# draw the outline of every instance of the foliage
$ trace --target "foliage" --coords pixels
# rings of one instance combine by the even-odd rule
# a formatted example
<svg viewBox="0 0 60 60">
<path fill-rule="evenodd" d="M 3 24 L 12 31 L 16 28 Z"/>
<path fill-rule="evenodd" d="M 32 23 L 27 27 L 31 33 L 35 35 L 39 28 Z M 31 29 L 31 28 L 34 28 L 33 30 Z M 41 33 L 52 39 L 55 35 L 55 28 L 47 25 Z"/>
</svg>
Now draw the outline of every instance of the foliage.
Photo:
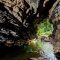
<svg viewBox="0 0 60 60">
<path fill-rule="evenodd" d="M 41 36 L 50 36 L 48 35 L 52 34 L 53 29 L 53 25 L 50 23 L 48 19 L 44 19 L 38 26 L 37 35 L 38 35 L 38 39 L 34 40 L 35 39 L 31 40 L 30 45 L 28 45 L 27 49 L 29 52 L 33 52 L 39 50 L 40 49 L 41 49 L 43 45 L 41 40 Z M 37 50 L 36 50 L 36 49 L 37 49 Z"/>
<path fill-rule="evenodd" d="M 42 35 L 50 36 L 48 35 L 52 34 L 53 29 L 53 25 L 50 23 L 48 19 L 44 19 L 38 26 L 37 35 L 40 36 L 44 36 Z"/>
</svg>

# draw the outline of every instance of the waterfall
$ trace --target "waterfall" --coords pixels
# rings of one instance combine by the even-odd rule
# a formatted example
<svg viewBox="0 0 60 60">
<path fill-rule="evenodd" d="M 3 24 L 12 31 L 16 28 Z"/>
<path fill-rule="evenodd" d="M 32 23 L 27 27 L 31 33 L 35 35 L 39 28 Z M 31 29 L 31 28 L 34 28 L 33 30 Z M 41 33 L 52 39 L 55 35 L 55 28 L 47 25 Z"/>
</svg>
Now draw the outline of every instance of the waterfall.
<svg viewBox="0 0 60 60">
<path fill-rule="evenodd" d="M 42 48 L 41 46 L 42 52 L 43 50 L 42 56 L 44 59 L 45 60 L 57 60 L 57 58 L 55 56 L 53 46 L 50 42 L 51 41 L 49 41 L 45 39 L 43 40 L 42 41 Z"/>
</svg>

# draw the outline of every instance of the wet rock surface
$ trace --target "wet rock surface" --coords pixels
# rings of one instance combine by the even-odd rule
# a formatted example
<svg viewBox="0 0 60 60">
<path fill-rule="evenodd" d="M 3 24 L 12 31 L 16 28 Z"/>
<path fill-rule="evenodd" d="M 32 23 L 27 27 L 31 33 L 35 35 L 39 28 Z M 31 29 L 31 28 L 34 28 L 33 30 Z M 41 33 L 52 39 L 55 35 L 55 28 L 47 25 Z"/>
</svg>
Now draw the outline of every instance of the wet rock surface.
<svg viewBox="0 0 60 60">
<path fill-rule="evenodd" d="M 13 45 L 17 44 L 15 45 L 20 45 L 21 44 L 22 45 L 27 42 L 26 41 L 28 38 L 29 40 L 31 36 L 34 35 L 36 36 L 34 36 L 32 37 L 34 38 L 37 36 L 35 35 L 36 33 L 35 28 L 36 28 L 35 24 L 31 23 L 36 21 L 33 20 L 37 18 L 41 19 L 41 20 L 37 22 L 39 22 L 44 18 L 47 16 L 48 16 L 48 12 L 49 10 L 52 6 L 55 1 L 57 0 L 53 0 L 54 2 L 50 1 L 52 0 L 49 1 L 48 2 L 46 5 L 46 7 L 43 7 L 43 5 L 44 1 L 40 0 L 40 1 L 39 5 L 40 3 L 39 7 L 37 3 L 37 7 L 36 4 L 36 2 L 31 4 L 31 6 L 29 5 L 29 1 L 27 0 L 25 2 L 26 6 L 25 7 L 23 2 L 22 4 L 23 0 L 20 1 L 22 1 L 21 4 L 22 5 L 18 5 L 18 4 L 16 6 L 16 3 L 17 2 L 15 2 L 11 4 L 11 1 L 9 0 L 0 0 L 4 2 L 2 3 L 0 3 L 0 41 L 1 46 L 5 45 L 7 45 L 1 48 L 4 48 L 0 51 L 2 51 L 6 52 L 4 51 L 8 52 L 6 51 L 13 53 L 11 52 L 15 51 L 14 53 L 12 54 L 16 53 L 19 53 L 20 50 L 21 48 L 20 49 L 18 48 L 20 47 L 14 48 Z M 53 39 L 55 42 L 55 48 L 57 49 L 55 51 L 57 51 L 58 48 L 58 50 L 60 49 L 60 45 L 57 44 L 59 44 L 60 32 L 60 25 L 59 20 L 57 24 L 56 21 L 60 19 L 58 16 L 59 19 L 54 19 L 56 20 L 52 19 L 51 20 L 53 21 L 50 21 L 54 24 L 54 28 L 53 35 L 55 38 Z M 24 53 L 24 58 L 27 57 L 28 57 L 27 59 L 24 60 L 27 60 L 29 57 L 28 56 L 28 53 L 26 56 Z M 18 57 L 18 60 L 19 60 L 20 56 L 20 55 L 15 59 L 13 60 L 16 60 Z M 58 4 L 56 9 L 55 11 L 57 10 L 59 9 L 57 9 L 59 6 L 59 4 Z M 39 59 L 40 60 L 40 59 L 44 60 L 41 58 L 33 58 L 35 59 Z M 59 17 L 59 11 L 58 11 L 57 15 L 58 14 Z M 54 13 L 56 12 L 54 12 L 53 15 L 55 16 L 55 14 Z M 8 46 L 10 46 L 7 48 L 6 46 Z M 4 42 L 4 44 L 2 43 L 1 42 Z M 13 49 L 10 51 L 8 50 Z M 34 2 L 32 0 L 30 1 Z M 20 2 L 18 1 L 19 4 Z M 36 7 L 37 9 L 34 8 Z M 10 47 L 11 46 L 12 44 L 12 47 Z M 5 51 L 3 50 L 6 49 Z M 0 53 L 3 54 L 5 53 Z M 38 2 L 38 0 L 36 1 Z M 28 1 L 28 5 L 27 3 Z M 49 8 L 47 8 L 48 6 Z M 20 13 L 19 11 L 20 9 Z M 55 17 L 53 17 L 55 18 L 57 17 Z M 21 38 L 21 42 L 20 40 Z M 19 50 L 17 50 L 15 49 L 17 49 Z M 50 7 L 49 6 L 50 4 Z M 19 43 L 20 42 L 22 43 Z M 56 47 L 59 47 L 57 48 Z M 17 52 L 16 51 L 19 51 Z"/>
<path fill-rule="evenodd" d="M 15 1 L 9 0 L 0 0 L 0 18 L 1 16 L 0 21 L 0 40 L 3 41 L 10 40 L 15 41 L 20 39 L 24 40 L 28 40 L 28 39 L 36 37 L 35 33 L 36 35 L 37 25 L 36 24 L 38 23 L 44 18 L 48 16 L 48 12 L 50 8 L 51 8 L 53 4 L 56 0 L 52 1 L 54 2 L 50 1 L 48 1 L 42 0 L 44 1 L 40 0 L 42 1 L 36 0 L 38 1 L 32 0 L 25 0 L 27 1 L 23 0 L 22 1 L 20 0 L 13 0 Z M 45 7 L 43 6 L 45 3 Z M 51 4 L 49 7 L 50 2 Z M 38 20 L 39 19 L 41 20 Z"/>
<path fill-rule="evenodd" d="M 8 40 L 9 38 L 9 40 L 13 38 L 18 38 L 18 32 L 20 26 L 16 23 L 18 22 L 16 18 L 14 18 L 14 16 L 9 13 L 4 7 L 2 3 L 0 3 L 0 40 Z"/>
<path fill-rule="evenodd" d="M 28 35 L 30 31 L 31 34 L 31 31 L 29 30 L 34 29 L 34 26 L 32 25 L 33 28 L 28 27 L 27 29 L 23 24 L 23 23 L 22 23 L 16 18 L 11 14 L 9 12 L 4 6 L 4 4 L 0 3 L 0 39 L 1 41 L 8 40 L 16 40 L 23 39 L 27 40 L 29 35 Z M 25 24 L 26 23 L 24 23 L 24 24 Z M 28 31 L 27 32 L 27 30 L 28 30 Z"/>
<path fill-rule="evenodd" d="M 50 18 L 52 20 L 50 20 L 54 26 L 54 30 L 52 35 L 53 37 L 53 39 L 54 43 L 53 41 L 55 52 L 60 52 L 60 1 L 59 1 L 52 12 L 52 14 Z"/>
</svg>

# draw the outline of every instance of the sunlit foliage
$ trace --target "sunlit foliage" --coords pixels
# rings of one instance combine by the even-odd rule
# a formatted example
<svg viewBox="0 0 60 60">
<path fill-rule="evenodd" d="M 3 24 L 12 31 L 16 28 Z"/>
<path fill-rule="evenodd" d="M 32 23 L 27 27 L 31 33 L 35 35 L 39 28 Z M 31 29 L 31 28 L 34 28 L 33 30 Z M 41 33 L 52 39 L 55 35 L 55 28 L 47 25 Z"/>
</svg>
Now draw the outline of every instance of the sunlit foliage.
<svg viewBox="0 0 60 60">
<path fill-rule="evenodd" d="M 42 35 L 50 36 L 48 35 L 52 34 L 53 29 L 53 25 L 50 23 L 48 19 L 44 19 L 38 26 L 37 35 L 40 36 L 44 36 Z"/>
<path fill-rule="evenodd" d="M 35 39 L 34 41 L 34 39 L 30 41 L 29 46 L 28 44 L 28 48 L 27 46 L 29 52 L 34 52 L 40 49 L 42 48 L 41 36 L 47 36 L 47 37 L 51 34 L 52 34 L 53 29 L 53 25 L 50 23 L 48 19 L 44 19 L 38 26 L 37 33 L 38 39 Z M 37 50 L 36 50 L 36 49 L 37 49 Z"/>
</svg>

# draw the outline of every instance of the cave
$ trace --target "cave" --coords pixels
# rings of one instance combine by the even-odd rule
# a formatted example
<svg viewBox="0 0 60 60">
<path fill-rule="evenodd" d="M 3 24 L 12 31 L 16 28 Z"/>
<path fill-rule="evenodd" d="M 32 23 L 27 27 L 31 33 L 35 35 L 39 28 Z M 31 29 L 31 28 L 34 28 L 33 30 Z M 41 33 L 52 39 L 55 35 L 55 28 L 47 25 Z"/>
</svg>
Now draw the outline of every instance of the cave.
<svg viewBox="0 0 60 60">
<path fill-rule="evenodd" d="M 37 28 L 39 24 L 40 24 L 45 20 L 43 19 L 49 18 L 49 22 L 53 25 L 53 31 L 50 37 L 51 37 L 53 41 L 52 42 L 55 48 L 54 49 L 56 53 L 57 50 L 60 51 L 60 47 L 59 49 L 60 44 L 59 43 L 60 41 L 59 42 L 60 36 L 60 16 L 59 11 L 60 13 L 60 7 L 59 9 L 60 5 L 60 1 L 53 0 L 53 1 L 51 0 L 47 1 L 43 0 L 39 0 L 35 1 L 35 2 L 34 4 L 34 0 L 31 1 L 31 4 L 30 2 L 26 0 L 22 0 L 22 1 L 23 2 L 19 1 L 14 3 L 14 1 L 12 0 L 11 1 L 9 0 L 10 1 L 3 0 L 3 1 L 1 0 L 0 3 L 0 50 L 3 51 L 4 51 L 1 56 L 3 56 L 4 53 L 10 54 L 10 52 L 14 54 L 16 52 L 18 54 L 20 53 L 15 51 L 20 51 L 25 52 L 21 49 L 24 49 L 25 45 L 29 44 L 26 42 L 29 40 L 31 40 L 38 37 L 37 36 L 36 33 L 37 35 L 37 29 L 39 28 Z M 23 5 L 19 6 L 20 2 L 21 4 Z M 45 3 L 45 6 L 43 6 L 44 3 L 45 1 Z M 57 52 L 56 55 L 59 55 Z M 11 2 L 13 1 L 13 4 Z M 57 48 L 56 48 L 57 46 L 59 47 Z M 59 58 L 59 56 L 56 57 Z M 50 10 L 51 8 L 51 12 Z M 59 46 L 57 45 L 59 44 Z M 5 48 L 5 52 L 4 50 Z M 16 4 L 17 3 L 17 6 Z"/>
</svg>

